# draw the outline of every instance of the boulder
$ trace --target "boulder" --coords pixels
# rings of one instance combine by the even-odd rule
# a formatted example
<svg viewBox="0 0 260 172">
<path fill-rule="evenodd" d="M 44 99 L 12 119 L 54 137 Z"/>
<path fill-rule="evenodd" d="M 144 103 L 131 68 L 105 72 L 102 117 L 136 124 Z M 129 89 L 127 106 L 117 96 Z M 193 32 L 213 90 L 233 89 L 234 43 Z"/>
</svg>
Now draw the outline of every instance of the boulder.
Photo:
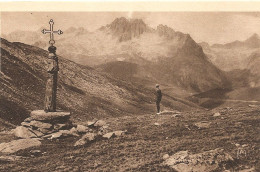
<svg viewBox="0 0 260 172">
<path fill-rule="evenodd" d="M 201 172 L 201 171 L 205 172 L 218 171 L 222 171 L 221 169 L 223 164 L 227 162 L 233 161 L 233 159 L 229 154 L 225 153 L 223 149 L 214 149 L 216 150 L 212 150 L 201 153 L 195 154 L 191 154 L 187 151 L 181 151 L 165 159 L 164 164 L 165 165 L 169 166 L 175 170 L 179 172 L 184 172 L 182 171 L 189 172 Z"/>
<path fill-rule="evenodd" d="M 96 127 L 101 127 L 107 124 L 106 123 L 106 122 L 102 120 L 98 120 L 94 125 Z"/>
<path fill-rule="evenodd" d="M 17 137 L 22 138 L 30 138 L 37 137 L 37 135 L 27 128 L 22 126 L 18 126 L 14 131 L 14 135 Z"/>
<path fill-rule="evenodd" d="M 46 112 L 42 110 L 35 110 L 37 111 L 32 111 L 30 115 L 33 120 L 40 121 L 48 121 L 52 122 L 67 121 L 70 117 L 70 112 L 56 111 L 58 112 Z"/>
<path fill-rule="evenodd" d="M 39 139 L 35 138 L 30 138 L 28 139 L 24 139 L 14 140 L 10 142 L 6 143 L 1 143 L 0 146 L 0 152 L 5 153 L 14 153 L 20 150 L 21 150 L 32 147 L 39 146 L 41 145 L 41 141 L 40 143 Z"/>
</svg>

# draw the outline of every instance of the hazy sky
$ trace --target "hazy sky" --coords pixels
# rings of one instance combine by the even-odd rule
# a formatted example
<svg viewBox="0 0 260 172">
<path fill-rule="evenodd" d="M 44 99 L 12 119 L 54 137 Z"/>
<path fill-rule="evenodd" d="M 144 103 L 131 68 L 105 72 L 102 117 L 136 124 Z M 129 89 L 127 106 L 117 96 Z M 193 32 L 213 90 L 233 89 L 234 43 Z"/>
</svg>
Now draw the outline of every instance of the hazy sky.
<svg viewBox="0 0 260 172">
<path fill-rule="evenodd" d="M 7 34 L 17 30 L 22 30 L 35 31 L 43 27 L 48 29 L 48 23 L 51 18 L 54 19 L 55 24 L 54 28 L 57 29 L 65 30 L 71 27 L 83 27 L 89 31 L 93 31 L 98 28 L 112 22 L 116 17 L 137 18 L 143 19 L 145 23 L 154 28 L 158 25 L 161 24 L 167 25 L 171 27 L 176 31 L 180 31 L 184 33 L 189 33 L 193 38 L 197 42 L 205 41 L 211 44 L 216 43 L 227 43 L 236 40 L 245 40 L 254 33 L 258 33 L 260 36 L 260 13 L 251 13 L 217 12 L 3 12 L 1 15 L 1 30 L 3 34 Z"/>
</svg>

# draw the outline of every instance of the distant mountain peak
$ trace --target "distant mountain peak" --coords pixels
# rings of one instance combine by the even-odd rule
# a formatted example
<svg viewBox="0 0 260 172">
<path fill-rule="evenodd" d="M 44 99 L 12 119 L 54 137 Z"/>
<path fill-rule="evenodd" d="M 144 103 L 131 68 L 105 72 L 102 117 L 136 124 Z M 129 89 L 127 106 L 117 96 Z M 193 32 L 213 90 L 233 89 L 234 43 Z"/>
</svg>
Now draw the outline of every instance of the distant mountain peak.
<svg viewBox="0 0 260 172">
<path fill-rule="evenodd" d="M 133 37 L 137 37 L 144 33 L 144 32 L 148 30 L 148 28 L 147 26 L 142 19 L 127 19 L 124 17 L 119 17 L 121 18 L 116 18 L 112 23 L 107 26 L 115 35 L 119 36 L 119 40 L 120 42 L 129 40 L 133 38 Z"/>
<path fill-rule="evenodd" d="M 260 40 L 260 38 L 258 34 L 256 33 L 255 33 L 245 41 L 251 41 Z"/>
<path fill-rule="evenodd" d="M 260 47 L 260 38 L 258 34 L 254 33 L 253 35 L 243 42 L 246 44 L 246 45 L 252 48 L 255 48 Z"/>
</svg>

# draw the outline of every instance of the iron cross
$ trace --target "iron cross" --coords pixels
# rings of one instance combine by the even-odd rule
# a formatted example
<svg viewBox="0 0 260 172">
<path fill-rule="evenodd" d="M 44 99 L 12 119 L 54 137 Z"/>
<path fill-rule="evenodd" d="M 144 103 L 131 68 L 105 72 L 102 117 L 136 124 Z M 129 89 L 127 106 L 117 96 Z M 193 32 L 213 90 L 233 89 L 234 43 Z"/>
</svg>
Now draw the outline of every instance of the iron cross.
<svg viewBox="0 0 260 172">
<path fill-rule="evenodd" d="M 50 33 L 50 39 L 49 44 L 51 45 L 55 44 L 54 35 L 54 33 L 58 33 L 58 35 L 60 35 L 64 33 L 60 30 L 56 31 L 53 31 L 53 27 L 54 23 L 52 19 L 49 21 L 50 26 L 50 30 L 43 29 L 42 32 L 43 34 Z"/>
</svg>

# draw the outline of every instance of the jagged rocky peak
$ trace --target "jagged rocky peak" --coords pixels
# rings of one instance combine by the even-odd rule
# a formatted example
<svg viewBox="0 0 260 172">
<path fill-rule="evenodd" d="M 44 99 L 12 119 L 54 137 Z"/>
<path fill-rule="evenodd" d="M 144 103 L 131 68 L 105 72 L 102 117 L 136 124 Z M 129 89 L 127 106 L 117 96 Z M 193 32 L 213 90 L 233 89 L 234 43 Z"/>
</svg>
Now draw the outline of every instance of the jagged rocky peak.
<svg viewBox="0 0 260 172">
<path fill-rule="evenodd" d="M 170 39 L 172 39 L 175 35 L 175 31 L 171 28 L 166 25 L 163 25 L 161 24 L 157 26 L 157 30 L 156 30 L 160 36 L 164 36 Z"/>
<path fill-rule="evenodd" d="M 144 23 L 142 19 L 126 19 L 125 17 L 121 17 L 114 20 L 111 24 L 107 26 L 112 32 L 118 36 L 119 36 L 119 41 L 126 41 L 132 39 L 133 37 L 137 37 L 144 33 L 144 32 L 148 30 L 148 28 L 146 24 Z"/>
<path fill-rule="evenodd" d="M 179 42 L 183 42 L 187 40 L 188 39 L 192 39 L 188 34 L 184 34 L 184 33 L 177 31 L 173 31 L 175 30 L 170 27 L 169 26 L 160 24 L 159 26 L 158 24 L 156 31 L 159 35 L 160 36 L 162 36 L 170 40 L 175 39 Z"/>
</svg>

